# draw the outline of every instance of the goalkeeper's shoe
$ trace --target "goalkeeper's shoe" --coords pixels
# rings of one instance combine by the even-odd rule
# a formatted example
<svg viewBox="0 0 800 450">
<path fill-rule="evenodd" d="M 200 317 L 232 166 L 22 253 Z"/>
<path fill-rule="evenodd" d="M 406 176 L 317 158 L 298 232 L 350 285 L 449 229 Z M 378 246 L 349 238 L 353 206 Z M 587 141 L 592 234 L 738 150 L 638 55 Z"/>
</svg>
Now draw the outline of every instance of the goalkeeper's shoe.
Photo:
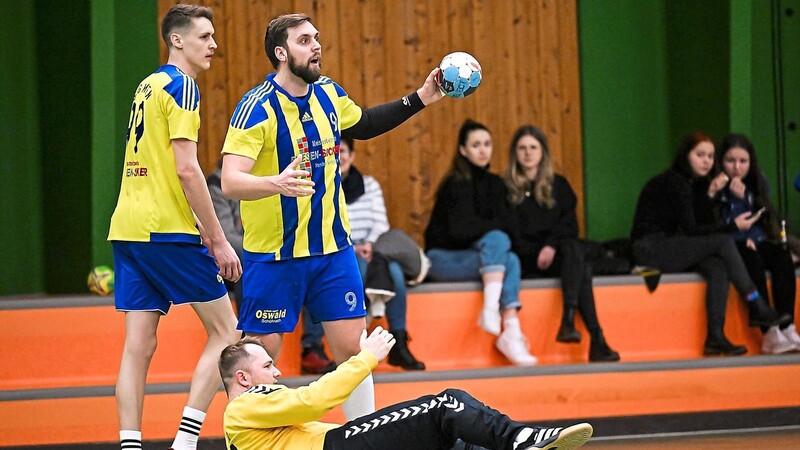
<svg viewBox="0 0 800 450">
<path fill-rule="evenodd" d="M 516 443 L 513 450 L 572 450 L 580 447 L 588 441 L 592 435 L 593 429 L 591 425 L 587 423 L 581 423 L 564 428 L 542 428 L 536 429 L 530 428 L 523 430 L 520 434 L 524 433 L 530 430 L 530 435 L 521 442 Z M 518 438 L 525 436 L 518 436 Z"/>
</svg>

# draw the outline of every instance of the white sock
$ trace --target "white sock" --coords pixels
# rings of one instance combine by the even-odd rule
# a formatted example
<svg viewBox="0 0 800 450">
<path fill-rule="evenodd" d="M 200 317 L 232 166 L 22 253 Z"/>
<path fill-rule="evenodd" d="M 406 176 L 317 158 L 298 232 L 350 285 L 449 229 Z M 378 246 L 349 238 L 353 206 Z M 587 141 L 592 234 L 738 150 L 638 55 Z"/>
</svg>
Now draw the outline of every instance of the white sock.
<svg viewBox="0 0 800 450">
<path fill-rule="evenodd" d="M 498 281 L 493 281 L 485 284 L 483 289 L 484 295 L 484 306 L 483 304 L 484 309 L 489 309 L 495 311 L 499 311 L 499 301 L 502 290 L 502 282 Z"/>
<path fill-rule="evenodd" d="M 205 412 L 186 406 L 185 405 L 179 429 L 171 447 L 175 450 L 196 450 L 200 430 L 206 416 Z"/>
<path fill-rule="evenodd" d="M 141 431 L 135 430 L 119 430 L 120 446 L 121 450 L 142 450 L 142 444 L 141 439 L 142 435 Z"/>
<path fill-rule="evenodd" d="M 370 374 L 354 389 L 350 397 L 342 405 L 346 420 L 349 421 L 375 412 L 375 402 L 373 376 Z"/>
<path fill-rule="evenodd" d="M 503 319 L 503 331 L 508 333 L 514 336 L 522 335 L 520 323 L 518 316 L 510 316 L 512 317 L 507 317 Z"/>
</svg>

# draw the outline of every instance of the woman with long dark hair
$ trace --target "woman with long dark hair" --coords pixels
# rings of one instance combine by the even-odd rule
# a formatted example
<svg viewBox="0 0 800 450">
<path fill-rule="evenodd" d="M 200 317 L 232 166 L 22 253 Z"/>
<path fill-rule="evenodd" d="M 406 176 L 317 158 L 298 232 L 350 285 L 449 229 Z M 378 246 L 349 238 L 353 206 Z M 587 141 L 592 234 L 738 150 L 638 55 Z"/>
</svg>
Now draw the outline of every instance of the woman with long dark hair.
<svg viewBox="0 0 800 450">
<path fill-rule="evenodd" d="M 483 330 L 498 337 L 494 345 L 513 363 L 519 365 L 533 365 L 538 361 L 529 351 L 526 338 L 522 333 L 517 311 L 522 306 L 519 300 L 520 278 L 520 266 L 518 256 L 512 252 L 509 234 L 510 212 L 506 201 L 507 191 L 502 179 L 488 170 L 493 148 L 491 134 L 485 125 L 466 119 L 459 132 L 458 140 L 450 171 L 446 174 L 437 191 L 435 203 L 425 234 L 426 252 L 432 263 L 428 278 L 437 281 L 456 281 L 481 280 L 483 285 L 483 308 L 477 323 Z"/>
<path fill-rule="evenodd" d="M 729 134 L 722 140 L 718 159 L 719 165 L 730 180 L 720 195 L 723 206 L 721 215 L 724 223 L 731 223 L 739 214 L 748 213 L 758 216 L 757 220 L 749 230 L 738 230 L 733 233 L 737 248 L 753 281 L 764 299 L 769 299 L 765 272 L 769 271 L 771 275 L 772 298 L 776 311 L 780 314 L 789 316 L 793 320 L 786 325 L 768 327 L 765 331 L 762 347 L 762 353 L 773 354 L 784 353 L 800 349 L 800 340 L 793 319 L 795 310 L 796 292 L 795 272 L 790 252 L 779 241 L 780 226 L 778 213 L 773 208 L 769 198 L 768 184 L 759 167 L 754 146 L 748 138 L 741 134 Z M 763 208 L 763 214 L 757 214 Z"/>
<path fill-rule="evenodd" d="M 732 344 L 725 336 L 723 332 L 729 285 L 732 281 L 738 293 L 748 302 L 750 326 L 771 326 L 781 322 L 776 313 L 769 308 L 749 276 L 730 234 L 734 230 L 748 230 L 756 220 L 748 213 L 739 214 L 728 224 L 723 225 L 696 218 L 696 212 L 710 214 L 713 204 L 712 200 L 727 183 L 727 178 L 724 174 L 711 178 L 714 165 L 714 144 L 708 136 L 699 131 L 683 138 L 671 167 L 647 182 L 639 196 L 631 234 L 634 258 L 638 264 L 656 267 L 665 273 L 697 271 L 707 280 L 706 296 L 707 334 L 704 347 L 704 355 L 740 355 L 746 353 L 746 347 Z"/>
</svg>

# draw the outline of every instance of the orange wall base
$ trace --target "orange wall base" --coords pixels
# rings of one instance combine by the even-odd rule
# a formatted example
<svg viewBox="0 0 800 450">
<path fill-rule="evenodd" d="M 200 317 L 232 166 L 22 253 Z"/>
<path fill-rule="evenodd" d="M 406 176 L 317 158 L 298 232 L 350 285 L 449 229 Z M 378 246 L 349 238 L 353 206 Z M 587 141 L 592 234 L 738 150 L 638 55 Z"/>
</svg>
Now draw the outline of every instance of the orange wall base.
<svg viewBox="0 0 800 450">
<path fill-rule="evenodd" d="M 600 417 L 800 406 L 800 379 L 797 366 L 770 366 L 762 367 L 564 375 L 530 376 L 508 378 L 406 383 L 376 383 L 378 408 L 453 387 L 468 391 L 478 399 L 520 421 L 536 421 Z M 117 438 L 117 425 L 115 401 L 113 397 L 0 402 L 0 446 L 60 444 L 94 442 L 114 442 Z M 147 395 L 144 407 L 143 435 L 146 440 L 165 440 L 173 437 L 186 399 L 186 394 Z M 221 391 L 214 399 L 202 431 L 203 437 L 222 437 L 221 418 L 226 401 Z M 340 407 L 325 415 L 324 420 L 336 423 L 344 423 Z"/>
</svg>

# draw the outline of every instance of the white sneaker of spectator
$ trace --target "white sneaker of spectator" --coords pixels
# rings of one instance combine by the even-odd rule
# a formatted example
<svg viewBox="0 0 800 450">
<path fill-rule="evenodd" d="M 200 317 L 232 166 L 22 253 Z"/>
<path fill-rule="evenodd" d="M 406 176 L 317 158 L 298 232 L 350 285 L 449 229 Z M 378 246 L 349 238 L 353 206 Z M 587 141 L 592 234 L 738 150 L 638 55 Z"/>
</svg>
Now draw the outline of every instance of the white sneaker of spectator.
<svg viewBox="0 0 800 450">
<path fill-rule="evenodd" d="M 794 346 L 781 331 L 778 326 L 771 326 L 764 335 L 761 351 L 764 354 L 780 354 L 790 352 L 794 350 Z"/>
<path fill-rule="evenodd" d="M 539 360 L 529 352 L 527 340 L 522 333 L 512 330 L 505 330 L 497 339 L 495 343 L 496 348 L 514 364 L 522 366 L 529 366 L 536 365 Z"/>
<path fill-rule="evenodd" d="M 800 335 L 798 335 L 795 324 L 793 323 L 786 328 L 787 329 L 782 330 L 783 334 L 787 339 L 794 347 L 794 351 L 800 351 Z"/>
<path fill-rule="evenodd" d="M 422 249 L 419 249 L 420 257 L 420 271 L 418 275 L 413 279 L 407 281 L 408 286 L 414 286 L 418 285 L 422 283 L 426 277 L 432 265 L 431 260 L 427 256 Z"/>
</svg>

